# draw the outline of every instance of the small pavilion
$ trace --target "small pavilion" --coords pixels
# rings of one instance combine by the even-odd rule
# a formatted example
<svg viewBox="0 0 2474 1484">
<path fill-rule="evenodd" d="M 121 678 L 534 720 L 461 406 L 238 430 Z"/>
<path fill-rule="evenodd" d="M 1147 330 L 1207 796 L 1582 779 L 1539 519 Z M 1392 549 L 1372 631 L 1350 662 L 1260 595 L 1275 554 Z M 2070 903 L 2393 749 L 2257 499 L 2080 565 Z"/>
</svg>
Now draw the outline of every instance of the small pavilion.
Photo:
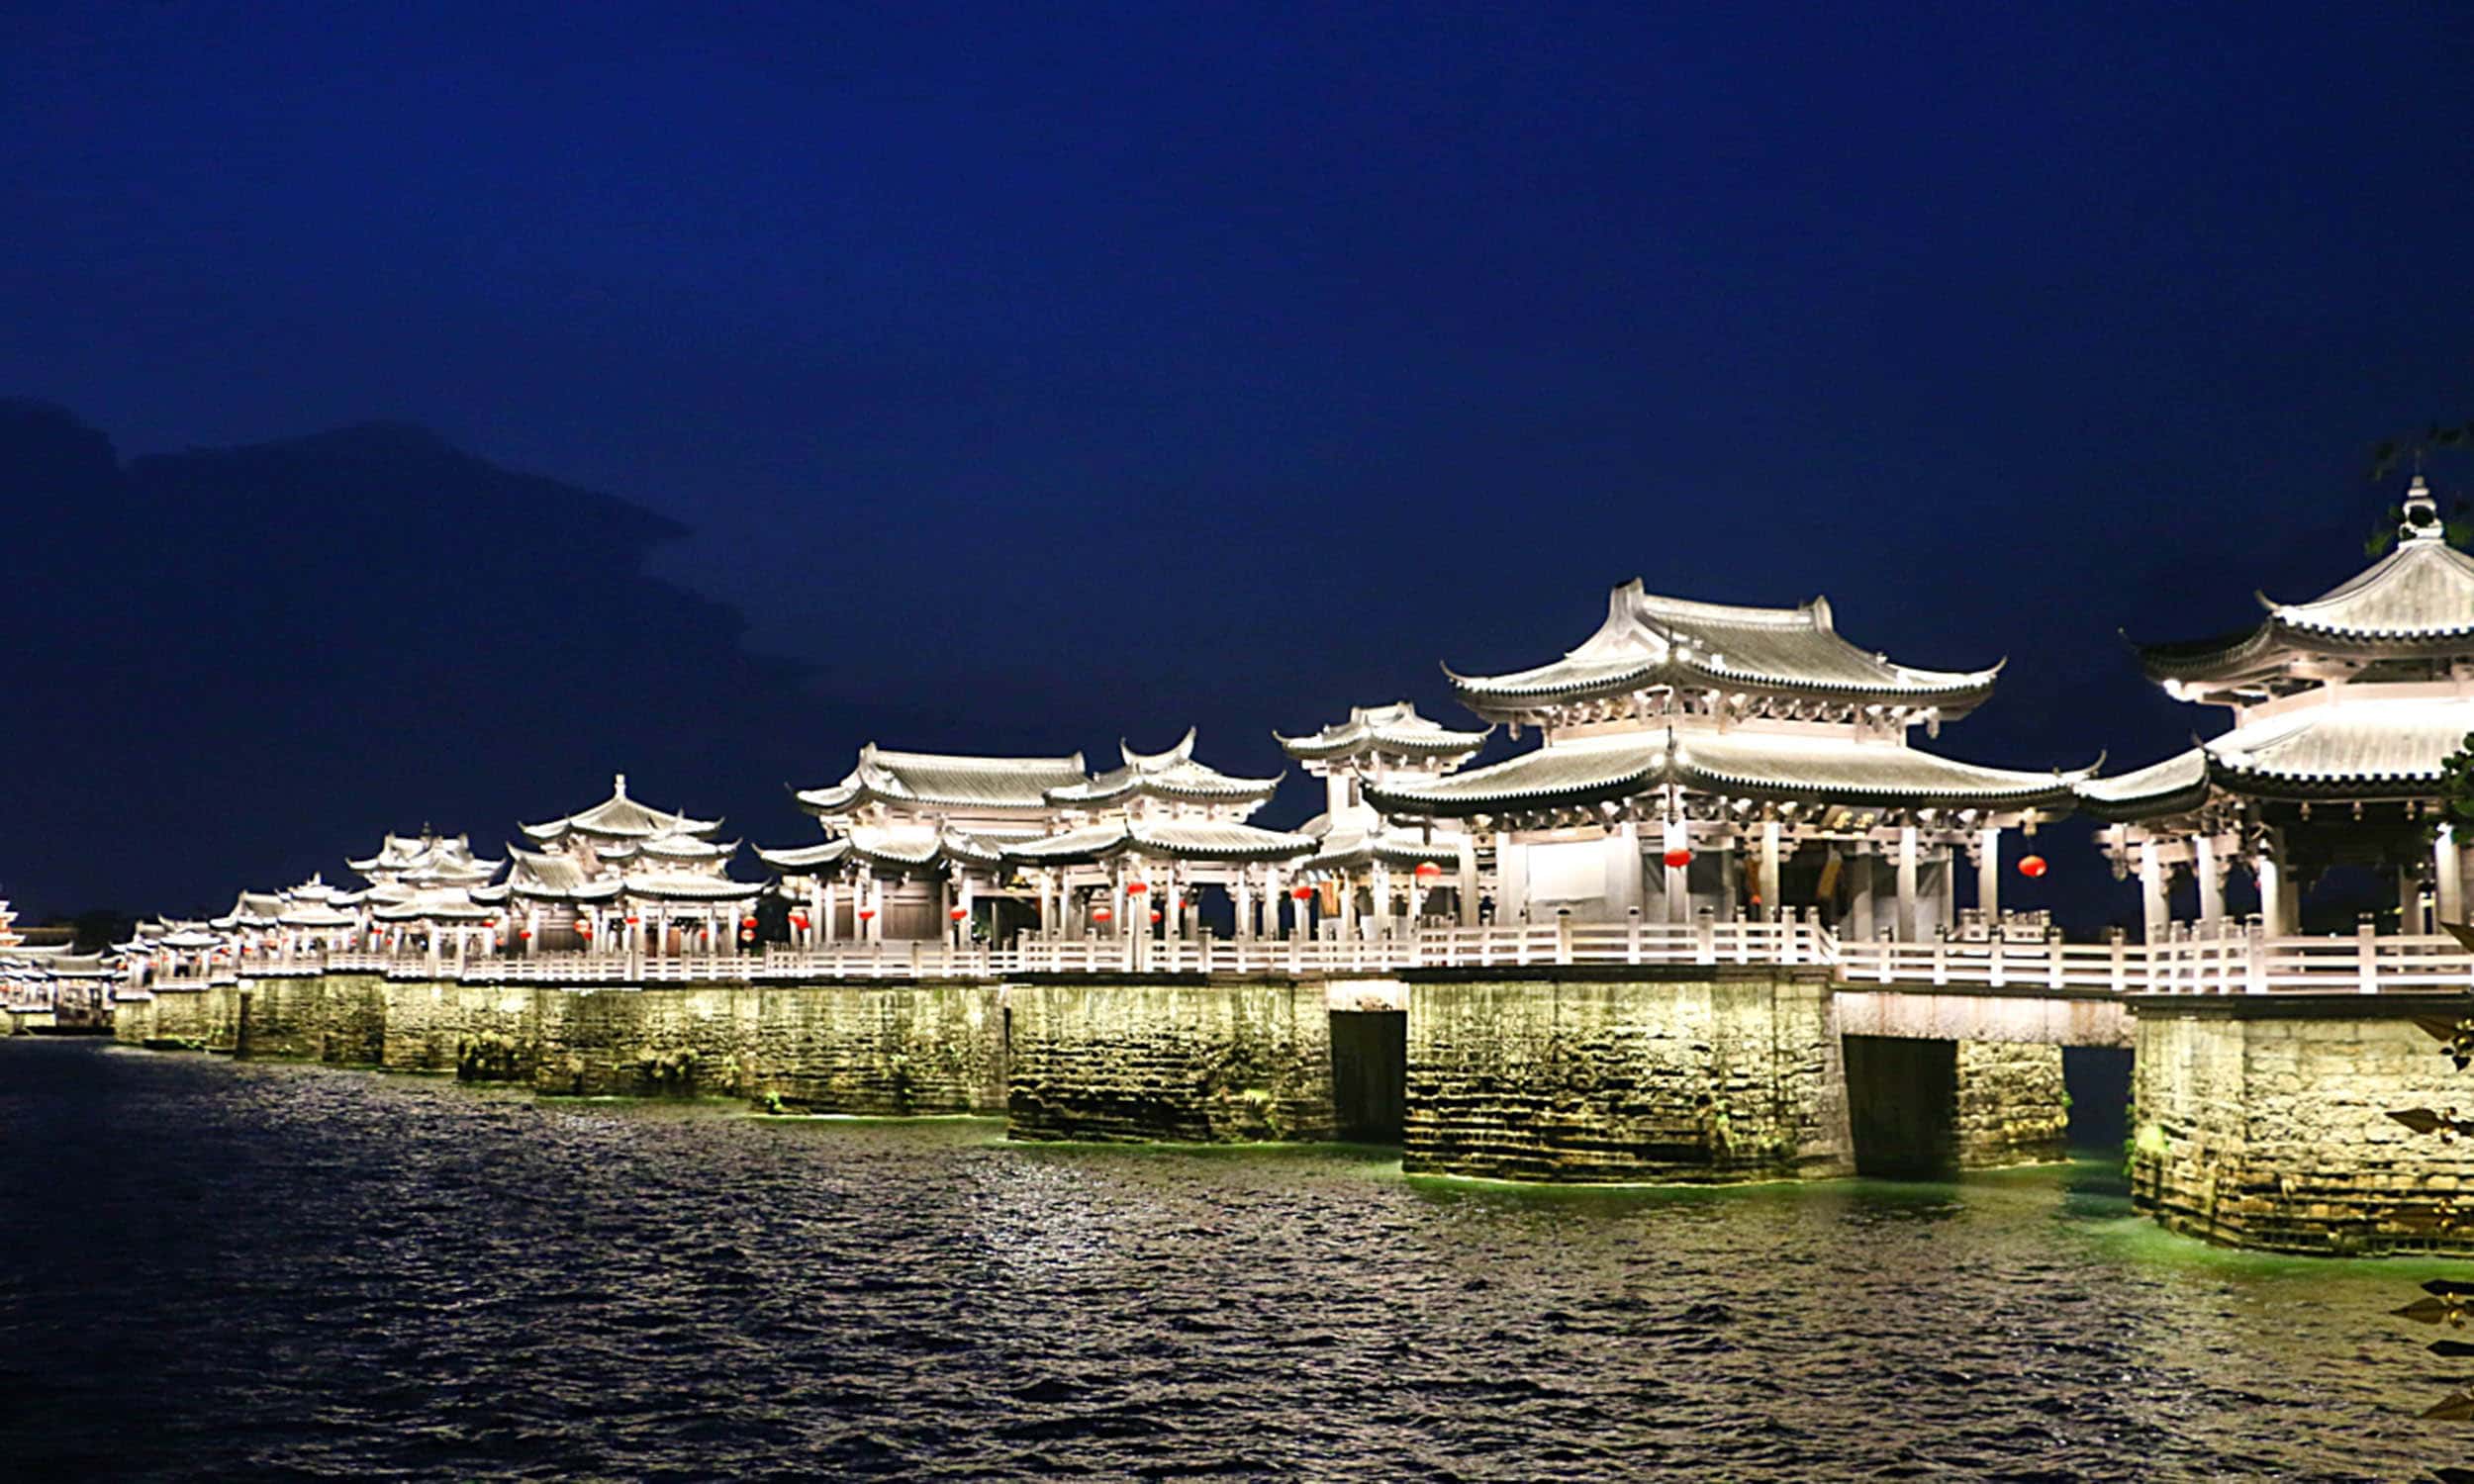
<svg viewBox="0 0 2474 1484">
<path fill-rule="evenodd" d="M 1431 916 L 1471 926 L 1477 922 L 1476 857 L 1471 835 L 1459 818 L 1434 818 L 1411 823 L 1388 820 L 1366 799 L 1365 788 L 1431 783 L 1464 766 L 1483 748 L 1494 727 L 1471 731 L 1450 729 L 1418 713 L 1412 702 L 1402 700 L 1383 705 L 1352 707 L 1347 719 L 1301 737 L 1274 736 L 1287 756 L 1326 785 L 1326 810 L 1299 828 L 1317 841 L 1316 853 L 1303 864 L 1303 877 L 1320 890 L 1323 916 L 1347 936 L 1363 923 L 1384 930 Z"/>
<path fill-rule="evenodd" d="M 618 954 L 728 953 L 754 937 L 748 918 L 763 884 L 732 880 L 726 872 L 739 844 L 714 840 L 722 823 L 647 806 L 628 795 L 625 775 L 618 774 L 609 797 L 585 810 L 540 824 L 519 826 L 533 848 L 508 847 L 513 866 L 506 884 L 474 893 L 485 901 L 504 901 L 516 924 L 519 949 L 529 956 L 548 948 Z"/>
<path fill-rule="evenodd" d="M 2225 925 L 2227 878 L 2238 870 L 2255 881 L 2261 921 L 2272 935 L 2299 933 L 2302 899 L 2331 867 L 2363 867 L 2394 882 L 2402 932 L 2426 933 L 2465 919 L 2465 847 L 2440 810 L 2443 763 L 2474 735 L 2474 559 L 2450 547 L 2428 486 L 2419 474 L 2408 491 L 2394 547 L 2373 564 L 2314 600 L 2291 603 L 2258 597 L 2266 616 L 2250 628 L 2211 639 L 2141 646 L 2142 668 L 2173 698 L 2231 710 L 2232 729 L 2151 766 L 2078 787 L 2082 807 L 2109 825 L 2100 838 L 2119 875 L 2141 881 L 2143 930 L 2152 941 L 2171 927 L 2170 886 L 2177 877 L 2196 881 L 2197 922 L 2208 931 Z"/>
<path fill-rule="evenodd" d="M 1651 595 L 1638 580 L 1612 590 L 1600 627 L 1563 659 L 1505 675 L 1447 675 L 1463 702 L 1486 720 L 1540 733 L 1541 746 L 1516 758 L 1439 778 L 1366 784 L 1365 798 L 1389 820 L 1462 821 L 1473 837 L 1478 882 L 1498 921 L 1620 921 L 1639 911 L 1648 921 L 1773 916 L 1811 907 L 1852 935 L 1923 942 L 1958 926 L 1955 879 L 1961 859 L 1974 863 L 1981 920 L 2000 921 L 2000 835 L 2066 813 L 2084 772 L 2018 772 L 1951 760 L 1914 743 L 1988 699 L 2000 667 L 1949 672 L 1905 665 L 1843 638 L 1826 598 L 1784 608 L 1721 604 Z"/>
<path fill-rule="evenodd" d="M 1263 829 L 1245 822 L 1270 799 L 1282 780 L 1231 776 L 1194 759 L 1195 731 L 1161 753 L 1142 753 L 1121 742 L 1119 767 L 1047 791 L 1056 827 L 1053 833 L 1004 845 L 1003 860 L 1032 882 L 1044 936 L 1157 934 L 1172 941 L 1196 935 L 1203 889 L 1216 886 L 1229 896 L 1237 937 L 1280 936 L 1280 909 L 1294 867 L 1314 852 L 1316 842 L 1307 835 Z M 1307 902 L 1290 900 L 1293 923 L 1308 922 Z"/>
</svg>

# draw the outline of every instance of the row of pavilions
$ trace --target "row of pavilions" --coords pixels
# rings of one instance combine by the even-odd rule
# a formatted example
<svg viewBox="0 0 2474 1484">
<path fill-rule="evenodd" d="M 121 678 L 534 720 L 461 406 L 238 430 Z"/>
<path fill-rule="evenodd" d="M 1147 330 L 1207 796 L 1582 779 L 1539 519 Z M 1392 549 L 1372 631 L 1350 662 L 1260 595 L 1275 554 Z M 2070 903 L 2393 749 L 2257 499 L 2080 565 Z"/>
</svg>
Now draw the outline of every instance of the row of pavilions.
<svg viewBox="0 0 2474 1484">
<path fill-rule="evenodd" d="M 2474 560 L 2450 547 L 2426 485 L 2415 478 L 2393 547 L 2366 569 L 2307 603 L 2261 601 L 2264 616 L 2231 636 L 2141 648 L 2145 673 L 2175 698 L 2232 712 L 2222 735 L 2133 773 L 2008 771 L 1944 755 L 1939 733 L 1991 698 L 1999 671 L 1915 668 L 1846 639 L 1826 599 L 1787 608 L 1739 606 L 1615 588 L 1599 628 L 1558 660 L 1504 675 L 1446 675 L 1474 725 L 1445 725 L 1404 702 L 1354 708 L 1344 720 L 1277 740 L 1293 763 L 1325 784 L 1324 811 L 1290 830 L 1254 822 L 1281 779 L 1229 775 L 1197 757 L 1194 735 L 1094 768 L 1082 756 L 984 758 L 865 746 L 840 782 L 795 792 L 820 838 L 752 852 L 766 879 L 733 875 L 740 853 L 720 824 L 638 801 L 623 776 L 591 807 L 526 825 L 499 857 L 476 854 L 465 835 L 391 836 L 351 867 L 362 883 L 244 892 L 222 918 L 150 924 L 132 948 L 171 954 L 277 954 L 452 944 L 457 953 L 723 953 L 786 937 L 797 946 L 1198 933 L 1207 919 L 1242 938 L 1391 935 L 1417 924 L 1697 920 L 1815 913 L 1845 936 L 1919 941 L 2043 926 L 2001 909 L 2003 839 L 2077 810 L 2094 816 L 2117 874 L 2138 878 L 2149 939 L 2174 930 L 2168 903 L 2185 896 L 2204 931 L 2226 924 L 2228 879 L 2248 878 L 2266 931 L 2299 932 L 2301 896 L 2332 866 L 2368 867 L 2394 881 L 2406 931 L 2462 918 L 2463 854 L 2442 810 L 2443 764 L 2474 732 Z M 1534 743 L 1503 761 L 1475 764 L 1496 729 Z M 2032 841 L 2015 868 L 2041 876 Z"/>
</svg>

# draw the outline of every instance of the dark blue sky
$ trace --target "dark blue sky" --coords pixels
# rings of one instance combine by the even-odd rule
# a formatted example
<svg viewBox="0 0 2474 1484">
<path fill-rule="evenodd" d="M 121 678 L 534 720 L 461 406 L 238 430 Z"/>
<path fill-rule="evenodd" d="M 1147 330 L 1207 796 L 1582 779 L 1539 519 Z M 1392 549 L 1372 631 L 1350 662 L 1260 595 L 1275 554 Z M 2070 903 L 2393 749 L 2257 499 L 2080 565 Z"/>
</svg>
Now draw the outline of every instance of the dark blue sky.
<svg viewBox="0 0 2474 1484">
<path fill-rule="evenodd" d="M 1444 708 L 1435 671 L 1543 661 L 1583 637 L 1617 580 L 1708 599 L 1786 603 L 1827 590 L 1850 635 L 1924 665 L 2012 660 L 2004 694 L 1942 746 L 1992 763 L 2147 762 L 2211 723 L 2141 689 L 2115 632 L 2172 636 L 2244 623 L 2254 586 L 2298 596 L 2345 576 L 2384 497 L 2360 481 L 2373 438 L 2474 410 L 2474 12 L 2462 6 L 1128 6 L 1034 20 L 1020 8 L 357 6 L 13 4 L 0 31 L 0 150 L 10 225 L 0 262 L 0 390 L 65 404 L 131 455 L 285 438 L 375 417 L 420 422 L 486 460 L 630 499 L 693 528 L 656 570 L 745 613 L 748 646 L 814 662 L 810 783 L 837 777 L 860 739 L 1003 750 L 1165 742 L 1190 720 L 1225 767 L 1275 767 L 1267 736 L 1405 692 Z M 173 743 L 157 736 L 83 758 L 89 776 L 28 783 L 97 790 Z M 35 895 L 42 859 L 96 843 L 18 838 L 0 878 Z M 653 793 L 755 798 L 714 736 L 710 774 Z M 561 556 L 557 534 L 514 520 L 477 538 Z M 579 721 L 576 807 L 609 761 Z M 803 838 L 806 826 L 768 791 L 757 838 Z M 46 549 L 47 513 L 11 517 L 20 548 Z M 272 868 L 235 835 L 233 876 Z"/>
</svg>

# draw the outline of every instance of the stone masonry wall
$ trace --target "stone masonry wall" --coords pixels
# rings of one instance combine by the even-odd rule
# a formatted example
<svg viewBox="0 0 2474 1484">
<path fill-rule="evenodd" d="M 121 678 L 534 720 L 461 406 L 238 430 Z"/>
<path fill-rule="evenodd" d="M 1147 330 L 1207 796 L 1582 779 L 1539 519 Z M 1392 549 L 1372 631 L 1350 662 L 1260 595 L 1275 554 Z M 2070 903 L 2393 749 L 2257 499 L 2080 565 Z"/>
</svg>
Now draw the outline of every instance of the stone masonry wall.
<svg viewBox="0 0 2474 1484">
<path fill-rule="evenodd" d="M 2064 1081 L 2061 1045 L 1961 1041 L 1956 1044 L 1954 1116 L 1956 1160 L 1962 1170 L 2061 1160 L 2067 1154 L 2068 1102 Z"/>
<path fill-rule="evenodd" d="M 755 1057 L 756 989 L 733 985 L 693 985 L 652 989 L 536 990 L 538 1036 L 533 1085 L 541 1093 L 590 1096 L 696 1095 L 746 1095 L 753 1081 L 747 1072 Z"/>
<path fill-rule="evenodd" d="M 117 998 L 113 1007 L 114 1037 L 117 1043 L 127 1046 L 143 1046 L 154 1038 L 156 1019 L 152 996 L 143 998 Z"/>
<path fill-rule="evenodd" d="M 1560 1182 L 1713 1181 L 1843 1175 L 1853 1170 L 1852 1147 L 1830 989 L 1825 976 L 1809 971 L 1721 969 L 1566 972 L 1550 976 L 1476 979 L 1409 974 L 1407 1102 L 1403 1164 L 1408 1171 Z"/>
<path fill-rule="evenodd" d="M 325 990 L 324 976 L 318 975 L 264 977 L 254 980 L 248 990 L 238 1054 L 248 1058 L 316 1060 L 320 1054 L 318 1017 Z"/>
<path fill-rule="evenodd" d="M 322 976 L 314 1017 L 319 1060 L 332 1065 L 374 1066 L 382 1063 L 385 1026 L 385 981 L 375 974 L 335 974 Z"/>
<path fill-rule="evenodd" d="M 2413 1250 L 2474 1254 L 2474 1145 L 2415 1133 L 2386 1116 L 2389 1110 L 2474 1108 L 2474 1075 L 2456 1072 L 2434 1041 L 2413 1025 L 2414 996 L 2242 996 L 2185 1005 L 2143 999 L 2139 1006 L 2131 1173 L 2134 1203 L 2169 1229 L 2221 1243 L 2273 1251 L 2350 1253 Z M 2451 1019 L 2465 1013 L 2462 999 L 2418 1010 Z"/>
<path fill-rule="evenodd" d="M 769 1095 L 789 1110 L 878 1116 L 1002 1112 L 1006 1106 L 1005 990 L 990 984 L 928 984 L 889 986 L 832 984 L 765 986 L 756 992 L 749 1095 L 763 1102 Z"/>
<path fill-rule="evenodd" d="M 152 1001 L 152 1010 L 144 1045 L 201 1050 L 208 1044 L 215 1020 L 212 990 L 201 989 L 157 990 Z"/>
<path fill-rule="evenodd" d="M 1327 995 L 1320 980 L 1044 982 L 1012 987 L 1008 1136 L 1020 1140 L 1170 1141 L 1203 1143 L 1330 1140 L 1335 1133 Z"/>
</svg>

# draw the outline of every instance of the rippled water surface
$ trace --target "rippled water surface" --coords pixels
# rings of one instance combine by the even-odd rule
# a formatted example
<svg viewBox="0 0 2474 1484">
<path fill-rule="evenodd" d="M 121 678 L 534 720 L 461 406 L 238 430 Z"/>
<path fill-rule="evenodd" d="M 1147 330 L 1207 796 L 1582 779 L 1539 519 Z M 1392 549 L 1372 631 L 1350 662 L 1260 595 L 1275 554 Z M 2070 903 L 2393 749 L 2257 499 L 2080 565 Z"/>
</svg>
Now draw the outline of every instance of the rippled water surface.
<svg viewBox="0 0 2474 1484">
<path fill-rule="evenodd" d="M 2450 1461 L 2449 1437 L 2412 1419 L 2458 1378 L 2392 1310 L 2434 1268 L 2264 1260 L 2211 1252 L 2146 1230 L 2101 1161 L 1932 1186 L 1860 1182 L 1710 1192 L 1549 1193 L 1403 1178 L 1386 1151 L 1010 1147 L 991 1122 L 768 1121 L 716 1103 L 545 1102 L 434 1080 L 20 1040 L 0 1054 L 0 1472 L 19 1477 L 1006 1477 L 1034 1475 L 1408 1477 L 2401 1479 Z"/>
</svg>

